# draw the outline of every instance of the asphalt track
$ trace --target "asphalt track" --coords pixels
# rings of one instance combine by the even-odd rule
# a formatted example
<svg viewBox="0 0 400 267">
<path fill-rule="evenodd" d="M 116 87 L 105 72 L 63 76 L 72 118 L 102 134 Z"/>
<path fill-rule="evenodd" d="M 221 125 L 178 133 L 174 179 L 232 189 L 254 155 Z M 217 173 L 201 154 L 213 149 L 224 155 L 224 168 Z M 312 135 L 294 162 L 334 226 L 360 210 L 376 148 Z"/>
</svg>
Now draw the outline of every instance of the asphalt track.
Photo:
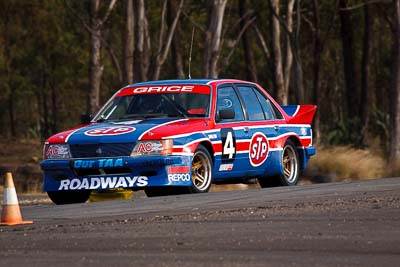
<svg viewBox="0 0 400 267">
<path fill-rule="evenodd" d="M 239 191 L 219 192 L 197 195 L 185 195 L 155 198 L 136 198 L 126 201 L 112 201 L 60 206 L 46 205 L 21 206 L 24 219 L 35 220 L 33 225 L 0 228 L 0 266 L 229 266 L 400 266 L 400 177 L 365 181 L 308 185 Z"/>
</svg>

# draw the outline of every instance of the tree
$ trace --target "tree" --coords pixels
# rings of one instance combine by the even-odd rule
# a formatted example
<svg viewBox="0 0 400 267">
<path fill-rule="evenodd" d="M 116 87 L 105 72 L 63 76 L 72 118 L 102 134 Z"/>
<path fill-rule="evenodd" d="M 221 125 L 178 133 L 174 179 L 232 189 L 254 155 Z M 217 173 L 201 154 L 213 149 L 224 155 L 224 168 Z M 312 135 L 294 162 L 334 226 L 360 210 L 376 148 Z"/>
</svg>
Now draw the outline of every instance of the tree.
<svg viewBox="0 0 400 267">
<path fill-rule="evenodd" d="M 136 61 L 135 62 L 135 71 L 137 75 L 135 78 L 136 81 L 148 81 L 148 73 L 150 65 L 150 57 L 151 55 L 150 50 L 151 50 L 149 38 L 148 26 L 148 22 L 146 14 L 145 4 L 144 0 L 136 0 L 135 3 L 136 3 L 135 7 L 136 15 L 135 13 L 136 20 L 135 41 L 136 39 L 135 57 Z"/>
<path fill-rule="evenodd" d="M 279 4 L 279 0 L 270 0 L 270 7 L 272 11 L 273 15 L 271 15 L 271 32 L 272 38 L 271 43 L 272 41 L 271 50 L 272 52 L 274 65 L 273 72 L 274 73 L 273 80 L 275 88 L 275 94 L 277 101 L 281 104 L 286 105 L 288 101 L 287 100 L 288 95 L 285 91 L 284 83 L 283 70 L 282 55 L 281 46 L 280 23 L 278 18 L 280 10 Z"/>
<path fill-rule="evenodd" d="M 291 44 L 290 35 L 286 33 L 286 55 L 284 65 L 284 91 L 287 96 L 286 98 L 287 98 L 289 94 L 290 76 L 292 67 L 293 57 Z M 293 30 L 293 11 L 295 0 L 289 0 L 287 4 L 286 22 L 287 28 L 291 33 Z"/>
<path fill-rule="evenodd" d="M 293 54 L 295 65 L 295 81 L 297 101 L 299 104 L 303 104 L 305 101 L 305 96 L 303 84 L 303 73 L 301 57 L 300 52 L 300 43 L 299 41 L 300 37 L 301 15 L 300 0 L 296 0 L 296 30 L 292 31 L 286 27 L 285 28 L 289 36 L 291 45 L 291 49 Z"/>
<path fill-rule="evenodd" d="M 161 11 L 158 41 L 158 46 L 154 49 L 158 49 L 153 52 L 151 44 L 155 43 L 153 39 L 155 35 L 150 36 L 149 31 L 149 23 L 146 13 L 145 0 L 136 0 L 136 31 L 135 68 L 137 75 L 136 81 L 146 81 L 150 78 L 154 80 L 159 79 L 161 69 L 166 60 L 171 47 L 172 40 L 183 8 L 184 0 L 180 0 L 176 13 L 171 25 L 167 25 L 166 19 L 167 9 L 167 0 L 164 0 Z"/>
<path fill-rule="evenodd" d="M 134 33 L 135 25 L 133 5 L 133 0 L 124 0 L 124 8 L 125 30 L 123 36 L 123 82 L 126 84 L 130 84 L 134 82 L 134 47 L 135 49 L 134 40 Z"/>
<path fill-rule="evenodd" d="M 392 98 L 391 96 L 392 101 L 391 104 L 392 108 L 391 117 L 391 133 L 390 137 L 391 141 L 390 144 L 389 162 L 393 165 L 399 162 L 400 156 L 400 91 L 400 0 L 393 0 L 393 49 L 392 51 L 393 55 L 392 57 L 393 63 Z"/>
<path fill-rule="evenodd" d="M 321 56 L 323 48 L 322 47 L 321 35 L 320 22 L 320 13 L 318 0 L 313 0 L 313 6 L 312 4 L 313 14 L 314 31 L 313 50 L 313 76 L 314 74 L 313 81 L 313 102 L 318 108 L 319 104 L 319 97 L 321 88 L 320 73 Z M 314 119 L 314 133 L 315 143 L 320 144 L 320 125 L 319 110 L 317 110 Z"/>
<path fill-rule="evenodd" d="M 160 75 L 160 71 L 162 66 L 165 62 L 167 58 L 168 53 L 169 53 L 173 37 L 178 23 L 183 6 L 184 2 L 183 0 L 180 0 L 179 6 L 176 12 L 174 19 L 171 24 L 166 39 L 164 39 L 165 32 L 165 15 L 167 7 L 167 2 L 168 1 L 164 0 L 163 8 L 162 12 L 160 29 L 158 50 L 155 58 L 153 72 L 153 80 L 158 80 Z"/>
<path fill-rule="evenodd" d="M 288 102 L 288 92 L 290 80 L 290 76 L 292 63 L 292 59 L 294 59 L 295 65 L 295 82 L 297 103 L 304 103 L 303 76 L 299 45 L 300 23 L 300 17 L 301 13 L 299 0 L 295 1 L 288 1 L 287 14 L 286 22 L 279 14 L 279 0 L 269 0 L 270 8 L 272 13 L 271 17 L 272 47 L 274 62 L 274 81 L 276 90 L 275 94 L 279 102 L 285 106 Z M 284 27 L 287 42 L 285 63 L 283 71 L 282 55 L 280 43 L 280 26 Z M 294 31 L 292 27 L 292 16 L 294 5 L 296 2 L 296 30 Z"/>
<path fill-rule="evenodd" d="M 342 50 L 344 73 L 345 89 L 346 101 L 347 105 L 346 106 L 347 111 L 346 113 L 349 118 L 356 116 L 358 113 L 358 93 L 356 81 L 355 65 L 354 60 L 354 55 L 353 48 L 354 50 L 353 35 L 353 26 L 351 20 L 351 14 L 349 10 L 347 10 L 347 0 L 340 0 L 340 10 L 341 32 Z"/>
<path fill-rule="evenodd" d="M 89 27 L 90 37 L 90 62 L 89 69 L 90 73 L 89 84 L 89 89 L 87 107 L 87 111 L 89 114 L 93 114 L 99 109 L 100 105 L 100 94 L 101 78 L 103 73 L 104 67 L 101 62 L 101 57 L 102 29 L 104 24 L 107 20 L 111 12 L 115 5 L 116 0 L 111 0 L 108 6 L 107 11 L 103 17 L 100 17 L 99 10 L 100 12 L 100 0 L 90 0 L 90 23 Z"/>
<path fill-rule="evenodd" d="M 209 0 L 207 3 L 208 23 L 208 27 L 205 33 L 205 39 L 203 57 L 202 72 L 202 76 L 206 78 L 217 78 L 219 73 L 218 65 L 219 61 L 221 45 L 223 19 L 224 17 L 227 0 Z"/>
<path fill-rule="evenodd" d="M 371 37 L 373 25 L 372 23 L 373 21 L 371 17 L 371 8 L 367 1 L 368 0 L 364 0 L 365 4 L 364 9 L 364 26 L 363 47 L 361 67 L 361 101 L 360 108 L 362 131 L 363 139 L 363 143 L 366 143 L 367 135 L 367 131 L 369 122 L 371 103 L 370 80 L 369 82 L 371 71 L 371 58 L 372 50 L 371 52 L 372 41 L 372 37 Z"/>
<path fill-rule="evenodd" d="M 173 36 L 172 43 L 171 51 L 172 57 L 172 65 L 174 66 L 175 72 L 175 76 L 180 79 L 186 78 L 185 77 L 184 66 L 182 53 L 181 48 L 181 28 L 180 21 L 177 22 L 177 23 L 175 32 Z M 168 22 L 170 25 L 173 23 L 173 19 L 177 17 L 178 11 L 177 0 L 170 0 L 172 1 L 168 1 L 169 6 L 168 11 L 169 9 L 168 16 Z"/>
<path fill-rule="evenodd" d="M 246 16 L 247 11 L 246 10 L 246 4 L 249 2 L 246 0 L 242 1 L 238 1 L 239 5 L 239 14 L 242 19 L 240 21 L 240 26 L 243 31 L 244 28 L 244 32 L 242 38 L 243 50 L 244 50 L 246 66 L 246 75 L 247 79 L 254 82 L 258 82 L 257 71 L 257 70 L 254 58 L 254 54 L 251 46 L 251 42 L 249 37 L 249 33 L 246 30 L 246 25 L 249 21 L 250 20 L 249 16 Z"/>
</svg>

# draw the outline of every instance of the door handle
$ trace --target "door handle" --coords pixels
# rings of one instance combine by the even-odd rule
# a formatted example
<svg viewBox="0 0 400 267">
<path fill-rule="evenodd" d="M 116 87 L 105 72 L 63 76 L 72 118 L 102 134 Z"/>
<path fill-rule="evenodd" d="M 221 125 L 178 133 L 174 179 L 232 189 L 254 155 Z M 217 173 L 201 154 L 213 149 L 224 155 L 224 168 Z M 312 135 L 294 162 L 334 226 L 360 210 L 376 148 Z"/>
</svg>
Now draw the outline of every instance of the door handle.
<svg viewBox="0 0 400 267">
<path fill-rule="evenodd" d="M 244 132 L 247 133 L 249 132 L 249 128 L 248 127 L 244 127 Z"/>
<path fill-rule="evenodd" d="M 274 130 L 277 131 L 279 131 L 280 127 L 281 126 L 276 126 L 278 125 L 274 126 Z"/>
</svg>

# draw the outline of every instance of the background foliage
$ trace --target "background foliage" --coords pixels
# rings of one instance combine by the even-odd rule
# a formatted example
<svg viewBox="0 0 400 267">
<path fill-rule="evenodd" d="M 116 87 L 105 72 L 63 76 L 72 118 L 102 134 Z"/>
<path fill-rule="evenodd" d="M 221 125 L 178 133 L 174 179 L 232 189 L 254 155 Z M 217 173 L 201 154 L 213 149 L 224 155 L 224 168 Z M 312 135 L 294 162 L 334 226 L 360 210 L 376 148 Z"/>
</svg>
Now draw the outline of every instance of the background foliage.
<svg viewBox="0 0 400 267">
<path fill-rule="evenodd" d="M 320 144 L 348 144 L 360 147 L 371 146 L 378 147 L 386 151 L 390 145 L 390 106 L 392 75 L 392 46 L 394 35 L 392 29 L 392 3 L 388 1 L 369 3 L 353 0 L 339 1 L 301 1 L 293 14 L 295 30 L 299 25 L 299 54 L 302 63 L 305 103 L 318 103 Z M 55 133 L 79 124 L 79 116 L 87 110 L 87 98 L 90 85 L 90 30 L 87 26 L 91 20 L 90 5 L 92 1 L 30 0 L 0 0 L 0 130 L 0 136 L 4 139 L 45 139 Z M 271 26 L 272 9 L 268 1 L 243 1 L 247 16 L 253 20 L 245 31 L 255 64 L 255 72 L 252 77 L 248 70 L 247 52 L 242 42 L 241 28 L 240 0 L 229 0 L 226 4 L 223 21 L 219 63 L 219 77 L 224 78 L 250 79 L 255 76 L 258 82 L 274 96 L 276 92 L 273 76 L 275 65 L 272 59 Z M 192 78 L 203 77 L 202 59 L 207 47 L 204 40 L 209 26 L 210 12 L 213 1 L 202 1 L 186 0 L 174 36 L 178 49 L 170 48 L 166 62 L 161 66 L 160 79 L 173 79 L 178 77 L 174 52 L 180 52 L 183 59 L 183 69 L 187 78 L 190 43 L 193 26 L 195 30 L 192 60 Z M 139 2 L 135 0 L 122 0 L 116 2 L 102 28 L 101 62 L 104 68 L 100 90 L 100 104 L 104 103 L 116 90 L 125 85 L 118 70 L 124 60 L 123 50 L 126 18 L 124 12 L 127 1 Z M 153 62 L 158 50 L 163 0 L 144 1 L 149 35 L 147 52 Z M 351 35 L 355 88 L 346 87 L 344 59 L 348 54 L 343 47 L 343 33 L 341 16 L 344 12 L 348 19 L 348 31 Z M 313 90 L 313 85 L 316 78 L 314 72 L 316 27 L 313 7 L 316 2 L 319 13 L 319 25 L 322 44 L 320 63 L 318 97 Z M 369 31 L 371 51 L 369 60 L 363 63 L 366 22 L 366 5 L 369 9 L 371 22 Z M 369 100 L 362 99 L 362 68 L 367 63 L 369 67 Z M 296 81 L 292 67 L 288 98 L 289 103 L 297 103 Z M 363 122 L 357 108 L 365 105 L 369 110 L 367 124 Z M 289 1 L 280 1 L 281 19 L 286 20 L 286 8 Z M 287 34 L 281 26 L 281 44 L 284 57 Z M 109 1 L 103 0 L 100 4 L 99 15 L 106 14 Z M 257 27 L 266 41 L 268 50 L 264 50 L 256 33 Z M 348 107 L 349 95 L 357 107 L 352 112 Z M 166 20 L 166 29 L 170 29 L 172 17 Z M 170 0 L 167 4 L 178 6 L 178 1 Z M 134 81 L 142 81 L 137 74 L 133 73 Z M 297 12 L 301 12 L 300 20 L 296 20 Z M 350 9 L 343 10 L 343 4 Z M 230 59 L 225 61 L 232 51 Z"/>
</svg>

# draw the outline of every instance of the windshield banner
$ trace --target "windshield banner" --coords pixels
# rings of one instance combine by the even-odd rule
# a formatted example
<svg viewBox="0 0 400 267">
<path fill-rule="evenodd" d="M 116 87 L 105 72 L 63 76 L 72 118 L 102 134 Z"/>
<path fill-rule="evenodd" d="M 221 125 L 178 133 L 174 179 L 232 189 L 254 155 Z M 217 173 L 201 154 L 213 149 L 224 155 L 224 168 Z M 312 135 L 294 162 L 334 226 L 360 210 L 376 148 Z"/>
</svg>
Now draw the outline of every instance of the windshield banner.
<svg viewBox="0 0 400 267">
<path fill-rule="evenodd" d="M 210 94 L 210 90 L 209 86 L 203 85 L 170 85 L 164 86 L 166 85 L 160 86 L 147 86 L 131 87 L 125 88 L 120 91 L 117 96 L 123 96 L 141 94 L 150 94 L 171 93 L 185 93 L 206 94 Z"/>
</svg>

